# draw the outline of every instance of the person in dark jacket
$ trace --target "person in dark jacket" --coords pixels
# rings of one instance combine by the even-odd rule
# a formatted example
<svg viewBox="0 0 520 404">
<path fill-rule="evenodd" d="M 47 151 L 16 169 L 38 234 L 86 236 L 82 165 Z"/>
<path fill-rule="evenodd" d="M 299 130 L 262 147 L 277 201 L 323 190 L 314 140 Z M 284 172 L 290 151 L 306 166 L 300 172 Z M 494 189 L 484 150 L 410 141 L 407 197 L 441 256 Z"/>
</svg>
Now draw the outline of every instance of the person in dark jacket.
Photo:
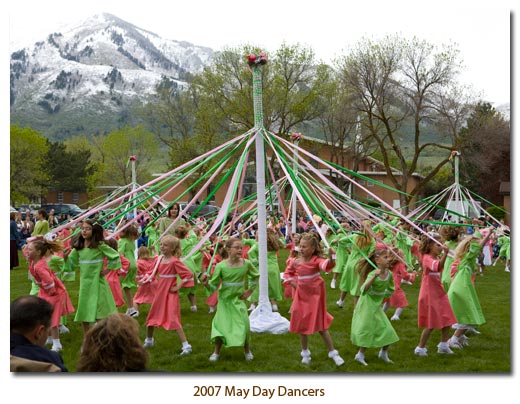
<svg viewBox="0 0 520 404">
<path fill-rule="evenodd" d="M 64 372 L 68 371 L 60 354 L 44 347 L 50 333 L 51 319 L 54 308 L 50 303 L 39 297 L 32 295 L 18 297 L 11 303 L 10 310 L 10 352 L 11 356 L 28 359 L 34 361 L 54 364 Z M 39 371 L 35 368 L 29 371 Z"/>
</svg>

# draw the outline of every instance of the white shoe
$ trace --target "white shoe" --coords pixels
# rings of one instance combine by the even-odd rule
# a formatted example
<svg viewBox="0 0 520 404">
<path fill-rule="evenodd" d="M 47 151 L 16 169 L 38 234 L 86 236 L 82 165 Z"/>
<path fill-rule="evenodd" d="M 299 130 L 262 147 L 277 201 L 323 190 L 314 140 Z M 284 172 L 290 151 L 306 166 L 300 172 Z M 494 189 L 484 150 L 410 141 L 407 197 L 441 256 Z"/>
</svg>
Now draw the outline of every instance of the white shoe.
<svg viewBox="0 0 520 404">
<path fill-rule="evenodd" d="M 248 311 L 252 311 L 256 308 L 256 304 L 252 303 L 249 308 Z"/>
<path fill-rule="evenodd" d="M 272 307 L 272 311 L 274 312 L 278 312 L 278 306 L 276 304 L 272 304 L 271 307 Z"/>
<path fill-rule="evenodd" d="M 191 306 L 190 309 L 191 312 L 197 312 L 197 306 L 195 305 L 193 306 Z"/>
<path fill-rule="evenodd" d="M 335 364 L 338 366 L 340 366 L 344 364 L 345 362 L 340 356 L 337 350 L 333 350 L 328 353 L 328 357 L 334 360 Z"/>
<path fill-rule="evenodd" d="M 143 348 L 149 348 L 154 346 L 154 339 L 153 337 L 151 338 L 146 338 L 143 346 L 145 347 Z"/>
<path fill-rule="evenodd" d="M 70 332 L 69 327 L 68 329 L 65 325 L 61 324 L 59 327 L 59 333 L 62 334 L 66 334 Z"/>
<path fill-rule="evenodd" d="M 334 279 L 333 278 L 330 285 L 331 289 L 336 289 L 336 280 Z"/>
<path fill-rule="evenodd" d="M 302 360 L 301 363 L 304 364 L 310 364 L 311 360 L 311 354 L 310 350 L 306 349 L 308 350 L 302 350 L 301 353 Z"/>
<path fill-rule="evenodd" d="M 53 345 L 51 349 L 51 350 L 55 352 L 59 352 L 63 349 L 62 344 L 58 342 L 59 343 L 53 343 Z"/>
<path fill-rule="evenodd" d="M 464 347 L 465 346 L 469 346 L 469 338 L 464 335 L 461 335 L 459 338 L 459 344 Z"/>
<path fill-rule="evenodd" d="M 218 361 L 219 357 L 219 354 L 214 353 L 210 355 L 209 360 L 209 361 L 214 362 Z"/>
<path fill-rule="evenodd" d="M 243 355 L 245 356 L 245 360 L 248 361 L 252 361 L 254 357 L 252 353 L 251 352 L 247 352 Z"/>
<path fill-rule="evenodd" d="M 505 268 L 505 272 L 510 272 L 510 271 L 509 267 L 506 266 Z"/>
<path fill-rule="evenodd" d="M 390 320 L 392 321 L 396 321 L 400 320 L 400 317 L 394 314 L 391 318 Z"/>
<path fill-rule="evenodd" d="M 134 308 L 132 307 L 128 309 L 127 308 L 126 315 L 127 315 L 131 317 L 137 317 L 139 316 L 139 312 Z"/>
<path fill-rule="evenodd" d="M 188 345 L 183 346 L 180 355 L 182 356 L 187 355 L 191 353 L 192 353 L 192 346 L 188 344 Z"/>
<path fill-rule="evenodd" d="M 450 348 L 448 343 L 446 342 L 444 343 L 442 342 L 437 345 L 438 348 L 437 353 L 442 354 L 454 354 L 454 353 Z"/>
<path fill-rule="evenodd" d="M 476 335 L 480 335 L 481 333 L 473 327 L 468 327 L 467 330 L 468 333 L 471 333 Z"/>
<path fill-rule="evenodd" d="M 378 357 L 384 361 L 388 363 L 393 363 L 393 361 L 389 359 L 388 354 L 389 353 L 385 350 L 381 349 L 379 352 Z"/>
<path fill-rule="evenodd" d="M 448 340 L 448 344 L 450 348 L 462 349 L 462 346 L 458 338 L 454 336 L 453 336 Z"/>
<path fill-rule="evenodd" d="M 414 354 L 420 356 L 427 356 L 427 349 L 426 347 L 422 348 L 418 346 L 417 346 L 414 351 Z"/>
<path fill-rule="evenodd" d="M 49 336 L 46 341 L 45 344 L 48 345 L 49 345 L 53 344 L 53 340 L 51 336 Z"/>
<path fill-rule="evenodd" d="M 355 355 L 355 360 L 365 366 L 368 366 L 367 362 L 365 361 L 364 354 L 363 354 L 359 352 Z"/>
<path fill-rule="evenodd" d="M 343 308 L 343 306 L 344 302 L 342 300 L 338 300 L 336 303 L 339 308 Z"/>
<path fill-rule="evenodd" d="M 215 312 L 215 307 L 214 306 L 210 306 L 209 311 L 210 314 Z"/>
</svg>

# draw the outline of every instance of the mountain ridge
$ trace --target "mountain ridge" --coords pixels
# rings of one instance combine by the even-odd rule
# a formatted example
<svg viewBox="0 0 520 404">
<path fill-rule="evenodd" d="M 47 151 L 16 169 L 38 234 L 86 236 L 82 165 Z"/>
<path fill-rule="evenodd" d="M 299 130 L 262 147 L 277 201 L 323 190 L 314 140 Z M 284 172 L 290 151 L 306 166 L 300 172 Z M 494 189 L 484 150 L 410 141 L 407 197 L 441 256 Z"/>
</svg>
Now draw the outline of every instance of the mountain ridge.
<svg viewBox="0 0 520 404">
<path fill-rule="evenodd" d="M 165 76 L 179 86 L 184 86 L 187 75 L 198 73 L 211 61 L 214 52 L 211 48 L 194 45 L 186 41 L 177 41 L 165 39 L 148 30 L 140 28 L 111 14 L 95 14 L 64 33 L 53 32 L 45 39 L 11 53 L 11 70 L 10 86 L 11 122 L 30 126 L 52 139 L 63 139 L 90 130 L 93 134 L 106 132 L 136 123 L 130 112 L 133 108 L 146 102 L 155 94 L 155 87 Z M 95 119 L 89 124 L 90 117 Z"/>
</svg>

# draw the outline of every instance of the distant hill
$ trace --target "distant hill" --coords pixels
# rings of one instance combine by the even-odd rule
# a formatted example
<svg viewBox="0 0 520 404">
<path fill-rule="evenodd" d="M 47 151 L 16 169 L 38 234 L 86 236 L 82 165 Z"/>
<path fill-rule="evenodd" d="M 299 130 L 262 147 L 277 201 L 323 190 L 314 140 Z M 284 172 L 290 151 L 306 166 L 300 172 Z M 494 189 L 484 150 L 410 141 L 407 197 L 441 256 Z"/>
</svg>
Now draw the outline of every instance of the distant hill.
<svg viewBox="0 0 520 404">
<path fill-rule="evenodd" d="M 30 126 L 52 139 L 63 139 L 81 133 L 106 133 L 123 126 L 137 124 L 136 119 L 131 112 L 133 108 L 147 101 L 155 92 L 155 86 L 164 76 L 181 86 L 188 75 L 200 72 L 213 56 L 213 49 L 189 43 L 163 39 L 154 33 L 135 26 L 108 13 L 94 16 L 67 32 L 50 33 L 47 37 L 29 47 L 15 50 L 11 53 L 10 68 L 10 90 L 11 122 Z"/>
</svg>

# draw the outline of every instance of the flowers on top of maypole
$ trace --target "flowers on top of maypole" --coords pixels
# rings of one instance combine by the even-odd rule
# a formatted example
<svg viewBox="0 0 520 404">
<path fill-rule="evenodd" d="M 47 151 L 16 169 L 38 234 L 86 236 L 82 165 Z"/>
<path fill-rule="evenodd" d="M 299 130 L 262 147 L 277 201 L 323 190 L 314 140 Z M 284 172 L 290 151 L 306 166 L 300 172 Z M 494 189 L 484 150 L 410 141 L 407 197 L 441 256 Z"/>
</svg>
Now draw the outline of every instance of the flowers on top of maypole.
<svg viewBox="0 0 520 404">
<path fill-rule="evenodd" d="M 263 52 L 261 52 L 257 55 L 251 52 L 247 57 L 247 62 L 250 67 L 258 66 L 259 65 L 263 65 L 267 63 L 267 55 Z"/>
<path fill-rule="evenodd" d="M 295 132 L 290 135 L 291 142 L 298 143 L 302 138 L 302 134 L 298 132 Z"/>
</svg>

